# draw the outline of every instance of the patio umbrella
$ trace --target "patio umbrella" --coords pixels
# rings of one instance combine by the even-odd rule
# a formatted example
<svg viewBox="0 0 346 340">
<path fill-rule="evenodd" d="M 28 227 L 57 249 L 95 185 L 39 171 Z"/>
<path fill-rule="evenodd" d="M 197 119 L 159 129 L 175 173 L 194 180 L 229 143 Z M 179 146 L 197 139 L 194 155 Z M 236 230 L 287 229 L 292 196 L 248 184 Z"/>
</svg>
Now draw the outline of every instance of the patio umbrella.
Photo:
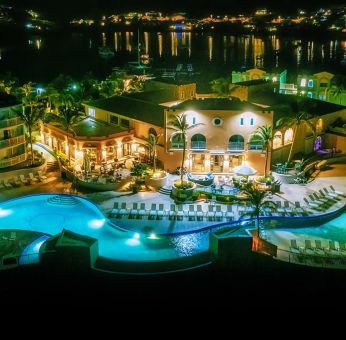
<svg viewBox="0 0 346 340">
<path fill-rule="evenodd" d="M 233 169 L 234 174 L 247 177 L 253 175 L 257 172 L 257 170 L 251 167 L 244 165 L 240 165 L 242 166 L 238 166 Z"/>
</svg>

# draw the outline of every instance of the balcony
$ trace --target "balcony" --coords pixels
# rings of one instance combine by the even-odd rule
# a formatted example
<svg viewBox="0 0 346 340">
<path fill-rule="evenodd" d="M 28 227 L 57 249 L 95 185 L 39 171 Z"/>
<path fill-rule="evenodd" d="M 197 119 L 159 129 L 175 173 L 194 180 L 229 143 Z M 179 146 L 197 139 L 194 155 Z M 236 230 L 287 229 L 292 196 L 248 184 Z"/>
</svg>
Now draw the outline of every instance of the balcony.
<svg viewBox="0 0 346 340">
<path fill-rule="evenodd" d="M 11 147 L 22 144 L 26 143 L 25 142 L 25 137 L 23 134 L 22 136 L 14 137 L 3 140 L 0 140 L 0 147 L 1 149 Z"/>
<path fill-rule="evenodd" d="M 0 168 L 4 168 L 16 165 L 17 164 L 25 161 L 26 159 L 26 153 L 19 155 L 8 158 L 9 159 L 4 159 L 0 160 Z"/>
<path fill-rule="evenodd" d="M 191 144 L 191 149 L 196 150 L 205 150 L 206 148 L 206 142 L 204 141 L 192 141 Z"/>
<path fill-rule="evenodd" d="M 184 147 L 184 143 L 182 142 L 172 142 L 171 145 L 171 149 L 183 149 Z"/>
<path fill-rule="evenodd" d="M 243 151 L 244 149 L 244 142 L 229 142 L 228 147 L 229 150 L 234 151 Z"/>
<path fill-rule="evenodd" d="M 18 125 L 23 124 L 22 120 L 18 117 L 13 117 L 15 118 L 4 119 L 0 120 L 0 129 Z"/>
<path fill-rule="evenodd" d="M 256 151 L 262 151 L 263 149 L 263 144 L 260 142 L 251 142 L 249 145 L 249 150 Z"/>
</svg>

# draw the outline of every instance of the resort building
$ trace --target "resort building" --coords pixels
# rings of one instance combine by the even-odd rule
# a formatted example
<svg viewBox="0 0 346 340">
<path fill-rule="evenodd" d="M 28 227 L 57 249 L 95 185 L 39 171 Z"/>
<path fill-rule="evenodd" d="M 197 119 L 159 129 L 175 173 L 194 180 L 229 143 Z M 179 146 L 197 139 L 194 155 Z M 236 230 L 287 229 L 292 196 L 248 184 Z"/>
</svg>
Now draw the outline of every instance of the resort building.
<svg viewBox="0 0 346 340">
<path fill-rule="evenodd" d="M 263 69 L 259 68 L 255 68 L 244 71 L 232 71 L 232 83 L 235 83 L 247 81 L 263 79 L 264 80 L 269 80 L 273 82 L 274 83 L 282 84 L 286 83 L 287 74 L 287 70 L 281 70 L 275 69 L 271 72 L 268 72 Z"/>
<path fill-rule="evenodd" d="M 273 120 L 273 113 L 271 109 L 264 109 L 260 106 L 241 101 L 237 98 L 208 98 L 204 99 L 194 99 L 185 101 L 175 106 L 166 109 L 165 114 L 166 127 L 165 132 L 165 147 L 167 155 L 164 162 L 166 168 L 173 169 L 179 165 L 183 147 L 181 135 L 170 129 L 169 124 L 172 115 L 186 114 L 187 122 L 191 127 L 188 131 L 186 136 L 187 148 L 186 166 L 190 171 L 203 173 L 208 172 L 220 173 L 231 172 L 233 168 L 246 161 L 248 165 L 257 169 L 259 173 L 263 172 L 265 157 L 261 142 L 253 136 L 258 126 L 271 125 Z"/>
<path fill-rule="evenodd" d="M 279 119 L 285 117 L 294 117 L 298 110 L 305 112 L 311 116 L 310 122 L 314 128 L 314 132 L 307 124 L 301 123 L 296 132 L 297 138 L 294 138 L 294 126 L 289 127 L 287 126 L 275 130 L 273 143 L 272 160 L 273 163 L 286 162 L 293 141 L 293 156 L 298 155 L 302 156 L 310 155 L 314 152 L 323 152 L 323 150 L 335 150 L 335 152 L 346 152 L 346 134 L 342 126 L 346 120 L 346 107 L 339 105 L 318 100 L 293 96 L 278 94 L 269 92 L 265 96 L 263 93 L 259 96 L 251 96 L 250 102 L 269 108 L 274 111 L 274 127 Z"/>
<path fill-rule="evenodd" d="M 1 93 L 0 94 L 0 168 L 5 168 L 13 166 L 25 161 L 27 156 L 26 154 L 24 125 L 22 120 L 17 115 L 15 112 L 22 109 L 21 105 L 17 103 L 14 97 Z"/>
<path fill-rule="evenodd" d="M 147 139 L 150 133 L 159 136 L 159 144 L 157 148 L 157 156 L 161 161 L 164 157 L 164 108 L 168 107 L 195 96 L 196 88 L 195 83 L 184 83 L 151 81 L 146 84 L 145 91 L 124 96 L 115 96 L 90 102 L 84 103 L 86 118 L 71 128 L 73 132 L 67 139 L 66 132 L 60 127 L 53 123 L 44 124 L 41 133 L 41 140 L 53 149 L 58 150 L 66 154 L 70 153 L 71 158 L 82 164 L 84 152 L 87 152 L 91 161 L 96 165 L 100 165 L 105 162 L 112 162 L 130 156 L 143 160 L 148 156 Z"/>
<path fill-rule="evenodd" d="M 341 86 L 337 86 L 335 79 L 337 76 L 331 73 L 323 71 L 318 73 L 312 74 L 302 74 L 298 75 L 296 84 L 288 84 L 284 83 L 280 84 L 280 93 L 285 94 L 290 94 L 297 95 L 304 97 L 322 100 L 342 105 L 346 105 L 346 91 L 341 84 Z"/>
</svg>

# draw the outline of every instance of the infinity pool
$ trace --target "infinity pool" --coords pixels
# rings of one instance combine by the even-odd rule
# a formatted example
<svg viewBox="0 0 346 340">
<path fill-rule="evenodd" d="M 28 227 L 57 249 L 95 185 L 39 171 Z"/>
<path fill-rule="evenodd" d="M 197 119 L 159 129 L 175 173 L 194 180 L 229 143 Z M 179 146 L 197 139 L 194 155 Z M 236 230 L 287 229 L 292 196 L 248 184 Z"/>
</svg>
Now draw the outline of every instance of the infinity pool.
<svg viewBox="0 0 346 340">
<path fill-rule="evenodd" d="M 87 200 L 77 196 L 46 194 L 21 197 L 0 204 L 0 229 L 12 229 L 33 231 L 51 235 L 55 235 L 66 229 L 82 235 L 90 236 L 99 240 L 99 256 L 112 260 L 116 260 L 136 262 L 161 261 L 178 259 L 197 254 L 207 251 L 209 246 L 209 232 L 205 232 L 171 237 L 158 237 L 145 235 L 123 230 L 109 223 L 103 214 L 94 204 Z M 61 196 L 63 199 L 54 199 Z"/>
</svg>

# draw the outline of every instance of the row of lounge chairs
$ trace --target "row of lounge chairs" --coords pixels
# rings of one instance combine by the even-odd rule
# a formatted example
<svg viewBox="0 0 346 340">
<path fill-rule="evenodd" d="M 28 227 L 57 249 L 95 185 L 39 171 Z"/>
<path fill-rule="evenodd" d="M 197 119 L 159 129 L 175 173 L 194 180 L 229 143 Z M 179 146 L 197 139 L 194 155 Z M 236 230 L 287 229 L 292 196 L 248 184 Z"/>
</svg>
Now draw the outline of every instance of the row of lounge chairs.
<svg viewBox="0 0 346 340">
<path fill-rule="evenodd" d="M 207 211 L 203 210 L 202 205 L 179 205 L 171 204 L 169 209 L 166 208 L 164 204 L 151 204 L 150 209 L 147 209 L 145 203 L 133 203 L 132 208 L 128 208 L 125 202 L 119 204 L 119 202 L 114 202 L 113 208 L 110 214 L 110 217 L 122 218 L 120 217 L 125 216 L 129 218 L 139 218 L 146 217 L 149 219 L 161 219 L 165 217 L 171 220 L 184 220 L 184 218 L 191 220 L 197 220 L 201 221 L 205 218 L 211 221 L 221 221 L 225 219 L 231 221 L 234 216 L 231 205 L 227 205 L 226 211 L 223 211 L 221 205 L 209 205 Z"/>
<path fill-rule="evenodd" d="M 43 182 L 48 178 L 41 172 L 43 171 L 37 171 L 37 173 L 35 176 L 33 173 L 29 173 L 28 177 L 27 177 L 23 174 L 16 176 L 9 180 L 5 179 L 1 181 L 0 182 L 0 189 L 10 189 L 14 187 L 18 187 L 22 185 L 22 184 L 27 185 L 29 185 L 35 182 Z"/>
<path fill-rule="evenodd" d="M 308 255 L 332 256 L 346 255 L 346 244 L 345 242 L 330 240 L 328 242 L 328 246 L 323 245 L 321 240 L 315 240 L 315 245 L 313 245 L 311 240 L 305 240 L 304 246 L 298 246 L 296 239 L 290 239 L 290 248 L 291 252 L 296 253 L 302 253 Z"/>
<path fill-rule="evenodd" d="M 334 204 L 342 199 L 346 197 L 346 194 L 340 191 L 335 190 L 333 186 L 331 185 L 330 187 L 331 191 L 324 187 L 324 188 L 318 190 L 318 193 L 316 192 L 313 193 L 308 195 L 309 199 L 305 196 L 303 199 L 309 209 L 315 210 L 320 212 L 324 211 L 328 209 Z"/>
</svg>

